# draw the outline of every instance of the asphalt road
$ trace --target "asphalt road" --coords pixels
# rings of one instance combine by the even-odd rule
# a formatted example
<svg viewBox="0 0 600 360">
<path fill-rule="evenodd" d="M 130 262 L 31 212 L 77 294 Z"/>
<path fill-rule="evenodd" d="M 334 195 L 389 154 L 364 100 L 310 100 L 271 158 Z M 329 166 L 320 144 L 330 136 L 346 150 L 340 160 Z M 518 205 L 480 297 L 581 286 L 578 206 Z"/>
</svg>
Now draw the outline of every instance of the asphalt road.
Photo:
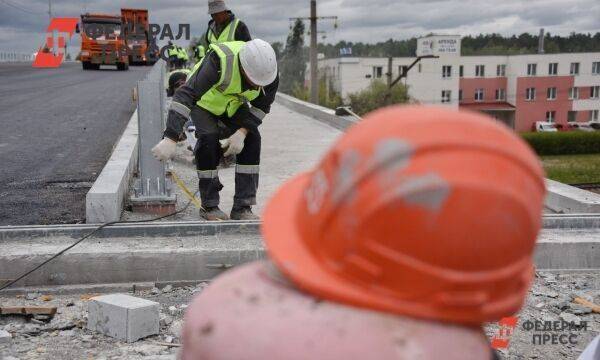
<svg viewBox="0 0 600 360">
<path fill-rule="evenodd" d="M 149 68 L 145 67 L 131 67 L 129 71 L 119 72 L 108 67 L 99 71 L 82 71 L 80 63 L 68 63 L 57 69 L 33 69 L 29 63 L 0 65 L 0 225 L 23 225 L 76 223 L 85 220 L 85 195 L 106 163 L 114 145 L 119 138 L 134 110 L 131 93 L 137 81 L 142 79 Z"/>
</svg>

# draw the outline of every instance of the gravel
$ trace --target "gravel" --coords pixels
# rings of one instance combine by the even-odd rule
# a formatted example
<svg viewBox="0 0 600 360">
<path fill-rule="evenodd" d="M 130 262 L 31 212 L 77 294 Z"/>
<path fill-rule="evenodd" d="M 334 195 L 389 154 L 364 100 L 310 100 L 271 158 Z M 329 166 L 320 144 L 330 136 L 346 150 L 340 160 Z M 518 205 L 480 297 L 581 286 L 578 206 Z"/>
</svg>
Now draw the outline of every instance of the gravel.
<svg viewBox="0 0 600 360">
<path fill-rule="evenodd" d="M 28 300 L 23 296 L 0 297 L 0 303 L 4 306 L 22 305 L 31 306 L 58 306 L 58 314 L 48 323 L 33 323 L 21 317 L 0 317 L 0 333 L 5 330 L 13 337 L 7 341 L 0 341 L 0 359 L 53 359 L 103 359 L 107 360 L 120 359 L 175 360 L 179 347 L 170 347 L 163 344 L 179 344 L 185 309 L 194 295 L 200 293 L 207 283 L 203 283 L 197 286 L 171 288 L 170 292 L 160 292 L 156 294 L 151 290 L 132 293 L 130 295 L 155 301 L 161 304 L 160 322 L 160 334 L 144 339 L 132 344 L 128 344 L 85 329 L 87 310 L 87 301 L 93 294 L 53 296 L 53 300 L 46 302 L 39 300 Z"/>
<path fill-rule="evenodd" d="M 125 343 L 85 329 L 87 301 L 92 294 L 76 295 L 59 295 L 46 302 L 40 300 L 41 295 L 34 300 L 28 300 L 23 296 L 0 297 L 0 301 L 4 306 L 21 305 L 57 306 L 59 310 L 54 319 L 48 323 L 36 323 L 17 317 L 0 318 L 0 329 L 9 333 L 13 337 L 0 345 L 0 359 L 102 359 L 106 360 L 119 359 L 176 360 L 178 348 L 165 345 L 170 344 L 179 344 L 185 310 L 192 298 L 203 290 L 207 283 L 196 286 L 182 287 L 171 287 L 168 291 L 155 289 L 137 292 L 132 295 L 161 303 L 160 324 L 160 334 L 131 344 Z M 538 273 L 523 310 L 518 314 L 519 322 L 511 337 L 508 349 L 499 350 L 500 359 L 576 359 L 583 350 L 600 332 L 600 314 L 593 314 L 588 307 L 573 303 L 573 297 L 581 297 L 600 305 L 600 278 L 597 273 Z M 586 325 L 585 331 L 536 332 L 524 329 L 526 323 L 538 321 L 562 321 Z M 574 344 L 532 344 L 534 334 L 563 335 L 576 334 Z M 486 335 L 491 339 L 498 333 L 499 327 L 496 323 L 485 326 Z"/>
</svg>

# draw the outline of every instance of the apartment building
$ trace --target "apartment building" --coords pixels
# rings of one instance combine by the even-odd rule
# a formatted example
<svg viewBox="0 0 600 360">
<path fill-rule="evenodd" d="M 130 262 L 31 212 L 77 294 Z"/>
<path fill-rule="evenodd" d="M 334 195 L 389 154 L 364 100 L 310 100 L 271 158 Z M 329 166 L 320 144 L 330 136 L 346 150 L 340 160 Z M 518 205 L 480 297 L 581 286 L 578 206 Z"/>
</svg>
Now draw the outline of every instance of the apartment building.
<svg viewBox="0 0 600 360">
<path fill-rule="evenodd" d="M 393 58 L 391 64 L 392 79 L 396 79 L 401 73 L 408 73 L 401 81 L 408 87 L 410 96 L 420 103 L 438 105 L 484 112 L 492 116 L 518 131 L 530 131 L 537 120 L 565 125 L 572 121 L 586 122 L 591 121 L 600 122 L 600 53 L 569 53 L 502 56 L 460 56 L 460 36 L 436 35 L 418 39 L 417 56 L 436 56 L 432 58 L 424 58 L 407 72 L 408 67 L 415 62 L 416 58 Z M 346 97 L 350 94 L 366 88 L 374 80 L 387 81 L 387 74 L 390 67 L 388 58 L 341 57 L 333 59 L 323 59 L 319 61 L 320 75 L 326 76 L 332 87 Z"/>
</svg>

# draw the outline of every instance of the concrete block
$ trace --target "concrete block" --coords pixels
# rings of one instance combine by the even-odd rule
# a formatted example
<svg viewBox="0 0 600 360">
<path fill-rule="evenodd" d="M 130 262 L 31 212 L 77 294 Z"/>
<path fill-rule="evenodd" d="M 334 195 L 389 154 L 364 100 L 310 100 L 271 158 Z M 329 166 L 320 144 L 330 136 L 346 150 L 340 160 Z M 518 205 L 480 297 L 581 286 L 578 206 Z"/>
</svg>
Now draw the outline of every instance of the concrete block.
<svg viewBox="0 0 600 360">
<path fill-rule="evenodd" d="M 4 330 L 0 330 L 0 344 L 5 344 L 10 342 L 12 338 L 12 335 L 8 332 Z"/>
<path fill-rule="evenodd" d="M 110 158 L 90 190 L 86 196 L 86 223 L 102 223 L 119 220 L 121 215 L 126 198 L 129 192 L 129 185 L 134 172 L 137 166 L 138 156 L 138 120 L 136 111 L 132 116 L 123 134 L 117 144 Z"/>
<path fill-rule="evenodd" d="M 91 299 L 88 305 L 88 319 L 87 328 L 117 339 L 131 343 L 143 338 L 154 335 L 159 334 L 159 304 L 148 300 L 138 298 L 123 294 L 113 294 L 96 297 Z"/>
<path fill-rule="evenodd" d="M 596 214 L 600 213 L 600 194 L 595 193 L 564 184 L 551 180 L 546 180 L 548 195 L 546 201 L 546 207 L 555 212 L 563 214 Z"/>
</svg>

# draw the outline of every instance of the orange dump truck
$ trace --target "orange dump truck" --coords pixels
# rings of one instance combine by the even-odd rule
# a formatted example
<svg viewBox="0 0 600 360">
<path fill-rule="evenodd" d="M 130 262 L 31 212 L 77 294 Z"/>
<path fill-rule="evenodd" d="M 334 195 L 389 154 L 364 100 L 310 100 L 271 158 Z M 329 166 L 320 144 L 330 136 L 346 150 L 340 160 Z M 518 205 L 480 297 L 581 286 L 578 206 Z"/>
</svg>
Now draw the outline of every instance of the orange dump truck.
<svg viewBox="0 0 600 360">
<path fill-rule="evenodd" d="M 148 10 L 144 9 L 124 9 L 121 9 L 121 15 L 123 26 L 124 35 L 127 42 L 130 64 L 152 65 L 158 60 L 158 52 L 153 44 L 149 31 L 149 19 Z"/>
<path fill-rule="evenodd" d="M 129 66 L 129 62 L 126 41 L 122 31 L 122 20 L 120 16 L 100 14 L 94 14 L 86 13 L 81 16 L 81 24 L 78 25 L 77 32 L 81 34 L 82 39 L 81 50 L 79 57 L 84 70 L 98 70 L 101 65 L 115 65 L 118 70 L 128 70 Z"/>
</svg>

